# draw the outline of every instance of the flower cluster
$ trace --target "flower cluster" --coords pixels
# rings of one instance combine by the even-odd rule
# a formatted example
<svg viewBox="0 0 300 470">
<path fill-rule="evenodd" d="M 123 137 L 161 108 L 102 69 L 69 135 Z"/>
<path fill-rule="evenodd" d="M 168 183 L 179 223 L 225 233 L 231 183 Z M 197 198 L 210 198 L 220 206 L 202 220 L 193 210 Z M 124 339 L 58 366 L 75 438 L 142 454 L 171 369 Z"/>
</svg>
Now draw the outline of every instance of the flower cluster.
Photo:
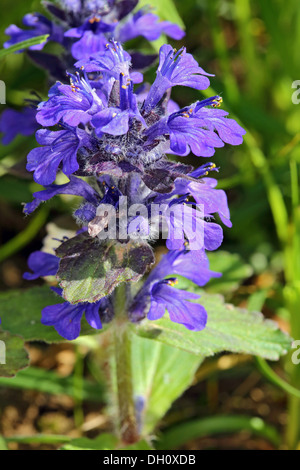
<svg viewBox="0 0 300 470">
<path fill-rule="evenodd" d="M 225 191 L 216 189 L 217 181 L 208 174 L 218 169 L 212 162 L 203 164 L 195 170 L 192 166 L 170 160 L 167 154 L 174 154 L 183 157 L 191 152 L 198 157 L 210 157 L 226 143 L 233 145 L 240 145 L 245 131 L 219 107 L 222 101 L 219 96 L 196 102 L 182 109 L 170 99 L 171 89 L 178 85 L 204 90 L 209 86 L 209 76 L 183 47 L 178 52 L 168 45 L 161 46 L 156 79 L 152 85 L 143 84 L 143 75 L 132 68 L 132 58 L 117 41 L 113 40 L 86 57 L 81 57 L 75 64 L 77 72 L 69 73 L 69 83 L 56 82 L 50 90 L 48 100 L 39 104 L 37 112 L 37 122 L 42 127 L 36 134 L 40 146 L 29 153 L 27 169 L 33 172 L 34 180 L 46 188 L 35 193 L 33 201 L 26 204 L 24 210 L 26 214 L 32 213 L 42 201 L 46 201 L 59 194 L 70 194 L 81 198 L 74 215 L 81 228 L 76 236 L 63 242 L 53 256 L 38 251 L 29 258 L 29 266 L 34 274 L 26 274 L 27 279 L 55 274 L 61 287 L 55 290 L 66 302 L 43 309 L 42 323 L 54 326 L 62 336 L 72 340 L 79 335 L 81 318 L 84 312 L 89 324 L 96 329 L 113 317 L 113 291 L 119 283 L 138 281 L 154 262 L 153 240 L 157 238 L 150 215 L 154 205 L 159 206 L 165 225 L 168 252 L 151 272 L 144 284 L 134 296 L 129 295 L 127 300 L 129 320 L 137 323 L 146 317 L 150 320 L 161 318 L 167 309 L 171 320 L 193 330 L 202 330 L 206 324 L 207 315 L 203 306 L 192 301 L 200 296 L 174 288 L 177 275 L 184 276 L 201 287 L 218 274 L 210 271 L 206 251 L 217 249 L 222 244 L 223 234 L 222 229 L 215 219 L 216 213 L 226 226 L 231 226 Z M 103 213 L 111 207 L 116 217 L 114 237 L 106 237 L 110 219 Z M 119 35 L 123 40 L 130 35 L 130 25 L 142 21 L 143 16 L 133 16 Z M 55 184 L 56 175 L 61 170 L 70 180 L 61 185 Z M 130 206 L 139 205 L 139 211 L 124 213 L 123 200 Z M 87 6 L 103 4 L 116 8 L 117 2 L 85 2 Z M 195 238 L 195 227 L 200 220 L 204 236 Z M 83 36 L 92 29 L 87 24 L 79 29 Z M 185 207 L 183 220 L 177 209 Z M 77 26 L 71 34 L 79 33 Z"/>
<path fill-rule="evenodd" d="M 186 108 L 176 110 L 176 104 L 169 101 L 169 90 L 176 85 L 188 86 L 200 90 L 206 89 L 209 85 L 208 74 L 200 68 L 194 58 L 183 49 L 176 53 L 170 45 L 162 46 L 156 80 L 147 93 L 142 86 L 134 93 L 134 83 L 142 82 L 142 75 L 136 72 L 130 73 L 130 57 L 118 42 L 112 41 L 107 46 L 105 51 L 95 54 L 87 61 L 80 61 L 76 63 L 81 72 L 71 75 L 69 86 L 58 82 L 50 89 L 48 101 L 40 103 L 37 113 L 37 121 L 41 126 L 50 127 L 59 124 L 61 130 L 50 130 L 42 129 L 37 132 L 37 141 L 44 147 L 35 149 L 28 156 L 28 171 L 34 171 L 34 181 L 43 185 L 48 185 L 54 182 L 59 166 L 65 175 L 95 176 L 106 175 L 121 177 L 134 171 L 150 189 L 162 193 L 173 191 L 175 179 L 184 175 L 187 181 L 196 181 L 190 174 L 193 168 L 180 164 L 171 163 L 166 157 L 166 153 L 174 153 L 184 157 L 192 151 L 197 156 L 212 157 L 216 148 L 224 147 L 224 143 L 239 145 L 242 141 L 243 129 L 234 121 L 226 117 L 228 113 L 217 108 L 223 100 L 218 96 L 197 102 Z"/>
<path fill-rule="evenodd" d="M 152 41 L 165 34 L 174 39 L 180 39 L 184 36 L 184 32 L 178 25 L 165 21 L 160 21 L 159 17 L 153 13 L 150 7 L 140 9 L 136 11 L 138 0 L 59 0 L 56 4 L 45 0 L 43 4 L 50 15 L 50 19 L 39 13 L 26 14 L 23 20 L 24 30 L 13 24 L 8 27 L 5 32 L 11 38 L 3 44 L 7 48 L 20 42 L 42 35 L 48 35 L 47 42 L 54 42 L 60 44 L 63 48 L 64 53 L 58 56 L 43 51 L 46 42 L 32 46 L 27 51 L 30 58 L 39 66 L 48 71 L 51 81 L 64 80 L 66 71 L 74 72 L 74 60 L 88 59 L 91 55 L 100 51 L 104 51 L 108 40 L 113 38 L 123 43 L 140 36 Z M 24 118 L 28 115 L 31 123 L 35 116 L 34 107 L 27 107 L 23 113 L 17 114 L 10 110 L 4 111 L 0 123 L 0 132 L 4 133 L 3 144 L 7 144 L 18 134 L 28 135 L 36 130 L 36 125 L 26 124 L 26 131 L 24 131 Z M 134 69 L 142 69 L 150 65 L 156 58 L 156 54 L 146 55 L 135 51 L 132 55 Z"/>
<path fill-rule="evenodd" d="M 27 14 L 23 19 L 23 24 L 28 28 L 23 30 L 15 25 L 10 25 L 5 32 L 10 38 L 3 47 L 9 47 L 17 43 L 42 35 L 48 35 L 48 42 L 53 41 L 63 45 L 67 52 L 75 59 L 87 58 L 93 53 L 104 50 L 106 42 L 113 37 L 121 42 L 125 42 L 140 36 L 150 41 L 158 39 L 163 33 L 175 39 L 181 39 L 184 35 L 183 30 L 175 24 L 165 21 L 160 21 L 158 16 L 153 13 L 150 7 L 133 12 L 138 4 L 138 0 L 60 0 L 58 5 L 47 1 L 43 3 L 53 19 L 49 19 L 40 13 Z M 45 43 L 39 45 L 31 46 L 31 51 L 39 51 L 44 48 Z M 30 56 L 38 61 L 46 58 L 37 53 Z M 70 65 L 75 61 L 68 57 L 63 59 Z M 52 69 L 54 76 L 56 71 Z M 54 63 L 49 64 L 50 68 Z M 43 62 L 43 67 L 47 64 Z"/>
</svg>

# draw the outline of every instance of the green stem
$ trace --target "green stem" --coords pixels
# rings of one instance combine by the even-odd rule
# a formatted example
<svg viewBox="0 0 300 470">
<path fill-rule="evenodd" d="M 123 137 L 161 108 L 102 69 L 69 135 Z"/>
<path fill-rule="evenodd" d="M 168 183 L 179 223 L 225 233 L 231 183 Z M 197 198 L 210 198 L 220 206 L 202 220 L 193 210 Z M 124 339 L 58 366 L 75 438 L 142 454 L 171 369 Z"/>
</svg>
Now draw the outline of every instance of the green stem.
<svg viewBox="0 0 300 470">
<path fill-rule="evenodd" d="M 300 397 L 300 390 L 294 387 L 288 383 L 283 379 L 277 375 L 264 359 L 260 358 L 261 357 L 256 357 L 256 359 L 258 366 L 260 370 L 265 376 L 267 378 L 272 382 L 290 395 L 297 398 L 298 400 Z"/>
<path fill-rule="evenodd" d="M 34 218 L 31 219 L 26 228 L 15 237 L 9 241 L 4 245 L 0 249 L 0 262 L 2 262 L 19 251 L 29 243 L 35 237 L 46 222 L 48 215 L 49 211 L 46 206 L 41 208 Z"/>
<path fill-rule="evenodd" d="M 290 318 L 291 336 L 296 340 L 300 339 L 300 324 L 299 320 L 300 302 L 300 218 L 299 195 L 298 172 L 297 164 L 295 160 L 290 160 L 292 210 L 292 219 L 289 228 L 289 236 L 285 251 L 285 271 L 286 285 L 284 289 L 284 296 L 286 305 L 290 313 Z M 296 448 L 300 440 L 300 398 L 295 396 L 290 396 L 288 403 L 288 413 L 289 417 L 286 432 L 286 442 L 290 449 Z M 300 390 L 300 370 L 299 365 L 294 365 L 291 358 L 291 354 L 289 354 L 287 360 L 286 366 L 291 378 L 291 383 L 296 389 Z"/>
<path fill-rule="evenodd" d="M 248 431 L 255 435 L 268 439 L 274 446 L 278 447 L 280 443 L 280 437 L 275 428 L 267 424 L 260 417 L 240 416 L 234 416 L 222 415 L 220 416 L 213 416 L 206 418 L 193 420 L 176 425 L 165 431 L 162 435 L 156 447 L 158 450 L 177 449 L 189 442 L 200 438 L 223 434 L 235 433 L 243 431 Z"/>
<path fill-rule="evenodd" d="M 131 348 L 131 333 L 128 327 L 129 325 L 128 318 L 126 314 L 126 284 L 122 283 L 115 291 L 115 299 L 114 342 L 116 366 L 116 379 L 118 403 L 119 417 L 118 416 L 120 435 L 121 439 L 124 444 L 131 444 L 137 442 L 139 438 L 138 434 L 136 421 L 134 399 L 132 373 Z"/>
<path fill-rule="evenodd" d="M 295 449 L 300 441 L 300 397 L 290 396 L 288 403 L 288 419 L 286 433 L 286 440 L 287 444 L 290 449 Z M 300 302 L 300 286 L 296 284 L 294 285 L 287 285 L 284 289 L 285 302 L 290 313 L 291 336 L 296 340 L 300 338 L 300 324 L 299 320 Z M 292 384 L 296 389 L 300 390 L 300 369 L 299 365 L 294 365 L 292 361 L 291 354 L 289 354 L 287 358 L 287 369 L 290 375 Z"/>
</svg>

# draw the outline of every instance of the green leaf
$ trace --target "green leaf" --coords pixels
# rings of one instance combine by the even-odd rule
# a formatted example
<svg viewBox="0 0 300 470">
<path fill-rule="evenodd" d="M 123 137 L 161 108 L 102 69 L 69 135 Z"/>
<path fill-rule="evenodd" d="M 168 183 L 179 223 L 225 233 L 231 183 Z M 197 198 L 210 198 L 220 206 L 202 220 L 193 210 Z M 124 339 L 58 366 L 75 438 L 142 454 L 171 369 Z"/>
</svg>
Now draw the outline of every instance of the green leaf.
<svg viewBox="0 0 300 470">
<path fill-rule="evenodd" d="M 149 3 L 154 8 L 154 12 L 163 20 L 166 20 L 179 25 L 184 29 L 185 27 L 184 23 L 180 16 L 173 0 L 151 0 L 151 2 L 148 0 L 140 0 L 138 6 L 139 9 L 144 6 L 149 6 Z"/>
<path fill-rule="evenodd" d="M 26 368 L 29 364 L 29 357 L 26 349 L 25 348 L 24 341 L 22 337 L 16 335 L 12 335 L 8 332 L 4 331 L 0 331 L 0 377 L 14 377 L 19 370 Z"/>
<path fill-rule="evenodd" d="M 104 433 L 94 439 L 85 438 L 81 438 L 75 439 L 64 445 L 59 449 L 64 450 L 113 450 L 116 448 L 118 441 L 117 437 L 113 435 L 108 433 Z"/>
<path fill-rule="evenodd" d="M 153 448 L 146 440 L 142 440 L 136 443 L 123 448 L 117 449 L 120 450 L 153 450 Z"/>
<path fill-rule="evenodd" d="M 48 286 L 42 286 L 24 290 L 9 291 L 0 295 L 0 308 L 3 330 L 6 330 L 13 334 L 21 334 L 26 341 L 42 341 L 49 343 L 66 341 L 57 333 L 53 327 L 49 327 L 41 324 L 41 312 L 44 307 L 55 304 L 62 303 L 63 299 L 53 293 Z M 81 334 L 96 334 L 100 331 L 92 328 L 83 320 Z"/>
<path fill-rule="evenodd" d="M 220 434 L 237 433 L 245 430 L 250 432 L 255 435 L 268 439 L 273 445 L 278 446 L 280 442 L 280 436 L 275 428 L 264 423 L 262 419 L 257 417 L 239 416 L 214 416 L 206 418 L 187 422 L 173 427 L 162 435 L 156 447 L 158 450 L 166 450 L 177 449 L 192 440 L 213 435 Z"/>
<path fill-rule="evenodd" d="M 79 438 L 71 440 L 70 442 L 63 445 L 59 450 L 152 450 L 152 448 L 147 442 L 143 440 L 131 445 L 122 448 L 118 447 L 118 439 L 115 435 L 108 433 L 104 433 L 94 439 L 84 438 Z"/>
<path fill-rule="evenodd" d="M 132 335 L 132 363 L 135 397 L 144 400 L 144 407 L 142 415 L 142 419 L 143 433 L 150 434 L 158 422 L 165 414 L 176 399 L 189 387 L 193 380 L 195 373 L 202 361 L 202 358 L 158 342 L 154 342 L 147 339 Z"/>
<path fill-rule="evenodd" d="M 265 302 L 268 296 L 269 289 L 265 288 L 267 289 L 262 289 L 255 292 L 251 295 L 249 297 L 247 305 L 248 310 L 252 310 L 259 311 L 263 308 Z"/>
<path fill-rule="evenodd" d="M 32 366 L 24 370 L 20 371 L 14 379 L 8 378 L 0 378 L 0 386 L 5 387 L 27 390 L 34 390 L 44 393 L 56 395 L 65 395 L 73 397 L 74 395 L 74 379 L 72 376 L 68 377 L 61 377 L 53 371 L 34 367 Z M 94 384 L 87 380 L 83 380 L 82 387 L 82 399 L 87 401 L 100 402 L 103 398 L 103 391 L 100 384 Z"/>
<path fill-rule="evenodd" d="M 73 304 L 86 301 L 95 302 L 108 295 L 114 290 L 116 286 L 122 282 L 137 281 L 142 277 L 148 267 L 154 262 L 154 258 L 152 250 L 148 244 L 132 242 L 122 244 L 111 241 L 100 243 L 85 233 L 83 233 L 63 243 L 56 251 L 57 256 L 62 258 L 57 276 L 61 279 L 60 285 L 64 290 L 64 298 L 68 301 Z"/>
<path fill-rule="evenodd" d="M 219 293 L 226 294 L 235 291 L 244 280 L 250 277 L 254 273 L 250 265 L 246 264 L 238 254 L 233 254 L 225 251 L 209 252 L 208 256 L 210 264 L 210 270 L 222 273 L 222 277 L 211 279 L 207 286 L 207 290 L 214 293 Z"/>
<path fill-rule="evenodd" d="M 0 435 L 0 451 L 4 450 L 8 450 L 5 439 Z"/>
<path fill-rule="evenodd" d="M 8 55 L 16 52 L 21 51 L 30 47 L 41 44 L 47 41 L 47 40 L 49 36 L 47 33 L 47 35 L 43 35 L 32 38 L 18 43 L 13 45 L 8 48 L 0 50 L 0 59 Z"/>
<path fill-rule="evenodd" d="M 65 435 L 43 434 L 36 434 L 32 436 L 16 435 L 9 437 L 5 437 L 5 439 L 6 443 L 15 442 L 23 444 L 43 444 L 56 445 L 69 442 L 73 439 L 70 437 Z"/>
<path fill-rule="evenodd" d="M 189 331 L 184 326 L 171 322 L 167 316 L 157 321 L 144 320 L 135 330 L 139 335 L 159 341 L 203 357 L 211 356 L 218 352 L 225 351 L 240 353 L 252 354 L 272 360 L 276 360 L 290 349 L 291 343 L 289 336 L 281 331 L 276 323 L 270 320 L 265 320 L 262 314 L 257 312 L 250 312 L 224 303 L 222 296 L 206 294 L 204 292 L 198 302 L 204 306 L 208 314 L 208 320 L 206 328 L 200 332 Z"/>
</svg>

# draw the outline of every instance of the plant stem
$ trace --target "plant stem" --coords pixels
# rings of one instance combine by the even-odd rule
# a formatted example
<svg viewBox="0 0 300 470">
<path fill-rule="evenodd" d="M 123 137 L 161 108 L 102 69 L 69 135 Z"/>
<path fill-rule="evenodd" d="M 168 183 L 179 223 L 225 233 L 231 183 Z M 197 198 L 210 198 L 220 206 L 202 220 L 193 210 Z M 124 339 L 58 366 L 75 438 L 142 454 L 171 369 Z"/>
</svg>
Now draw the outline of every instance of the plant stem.
<svg viewBox="0 0 300 470">
<path fill-rule="evenodd" d="M 288 405 L 288 419 L 286 433 L 286 441 L 289 449 L 295 449 L 299 443 L 300 437 L 300 398 L 293 396 L 289 396 Z M 296 340 L 300 339 L 299 308 L 300 310 L 300 294 L 299 285 L 294 286 L 290 285 L 285 287 L 284 293 L 286 305 L 290 312 L 291 318 L 290 322 L 291 326 L 291 335 Z M 292 363 L 291 354 L 289 354 L 287 358 L 287 369 L 290 375 L 291 384 L 300 391 L 300 366 Z"/>
<path fill-rule="evenodd" d="M 288 383 L 274 372 L 273 370 L 268 364 L 265 359 L 256 356 L 256 360 L 258 367 L 265 376 L 266 377 L 272 382 L 290 395 L 296 397 L 299 401 L 300 397 L 300 391 L 299 389 L 294 387 Z"/>
<path fill-rule="evenodd" d="M 118 419 L 121 439 L 124 444 L 131 444 L 137 442 L 139 438 L 138 434 L 136 421 L 134 400 L 132 374 L 131 349 L 131 333 L 128 327 L 129 323 L 126 313 L 126 284 L 122 283 L 115 291 L 115 300 L 114 341 L 116 368 L 116 379 L 119 415 Z"/>
<path fill-rule="evenodd" d="M 200 419 L 195 419 L 172 426 L 163 433 L 156 447 L 158 450 L 173 449 L 177 449 L 192 440 L 198 439 L 202 437 L 206 438 L 212 436 L 225 433 L 226 434 L 234 433 L 246 430 L 254 435 L 257 435 L 269 440 L 274 446 L 278 447 L 280 443 L 280 437 L 277 431 L 274 427 L 267 424 L 259 417 L 243 416 L 242 415 L 236 416 L 224 415 L 220 416 L 216 415 Z"/>
<path fill-rule="evenodd" d="M 45 205 L 37 213 L 29 222 L 26 228 L 21 232 L 5 244 L 0 248 L 0 262 L 2 262 L 13 255 L 19 251 L 24 247 L 37 235 L 40 230 L 45 224 L 47 220 L 49 210 Z"/>
<path fill-rule="evenodd" d="M 290 161 L 291 183 L 292 209 L 292 218 L 289 229 L 289 238 L 285 252 L 286 256 L 285 263 L 285 275 L 287 284 L 284 289 L 284 296 L 286 305 L 290 313 L 291 336 L 295 340 L 300 339 L 300 324 L 299 320 L 300 302 L 300 217 L 299 196 L 298 173 L 297 163 L 293 160 Z M 295 449 L 299 443 L 300 437 L 300 398 L 290 395 L 288 405 L 288 416 L 289 416 L 286 433 L 286 440 L 287 444 L 290 449 Z M 300 390 L 300 370 L 299 365 L 292 363 L 290 353 L 287 360 L 287 368 L 290 374 L 292 386 Z"/>
</svg>

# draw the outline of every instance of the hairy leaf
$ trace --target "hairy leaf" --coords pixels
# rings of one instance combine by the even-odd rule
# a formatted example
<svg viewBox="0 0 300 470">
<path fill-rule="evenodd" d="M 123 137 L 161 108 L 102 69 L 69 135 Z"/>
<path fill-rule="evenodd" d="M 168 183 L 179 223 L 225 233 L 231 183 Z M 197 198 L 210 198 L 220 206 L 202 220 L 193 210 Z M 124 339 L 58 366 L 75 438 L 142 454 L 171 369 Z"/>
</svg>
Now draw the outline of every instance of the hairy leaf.
<svg viewBox="0 0 300 470">
<path fill-rule="evenodd" d="M 98 239 L 94 239 L 83 233 L 63 243 L 56 251 L 57 256 L 62 258 L 57 276 L 61 279 L 60 285 L 64 290 L 64 298 L 68 301 L 74 304 L 81 302 L 95 302 L 105 296 L 109 295 L 120 282 L 138 281 L 154 261 L 152 250 L 148 244 L 131 242 L 122 244 L 113 240 L 100 243 Z"/>
<path fill-rule="evenodd" d="M 146 435 L 152 432 L 159 421 L 165 414 L 174 402 L 192 383 L 195 373 L 202 362 L 202 358 L 176 348 L 133 335 L 132 338 L 132 360 L 134 380 L 134 391 L 138 409 L 140 408 L 138 415 L 139 424 Z"/>
<path fill-rule="evenodd" d="M 262 314 L 257 312 L 250 312 L 224 303 L 222 296 L 216 295 L 203 294 L 198 302 L 206 308 L 208 315 L 207 327 L 201 332 L 188 331 L 184 326 L 171 322 L 167 316 L 157 321 L 144 320 L 136 330 L 139 335 L 159 341 L 203 357 L 211 356 L 222 351 L 236 352 L 257 355 L 272 360 L 276 360 L 290 349 L 291 339 L 281 331 L 276 323 L 270 320 L 265 320 Z"/>
<path fill-rule="evenodd" d="M 26 368 L 29 364 L 29 357 L 24 345 L 24 339 L 20 336 L 12 335 L 8 332 L 4 331 L 0 331 L 0 377 L 14 377 L 19 370 Z"/>
<path fill-rule="evenodd" d="M 53 327 L 49 327 L 41 324 L 41 312 L 44 307 L 55 304 L 62 303 L 63 299 L 53 293 L 48 286 L 42 286 L 29 289 L 10 291 L 0 295 L 0 313 L 2 321 L 2 328 L 13 334 L 21 334 L 26 341 L 41 341 L 49 343 L 58 342 L 62 342 L 63 338 L 57 333 Z M 81 335 L 99 333 L 99 331 L 92 328 L 84 321 L 82 321 Z"/>
</svg>

